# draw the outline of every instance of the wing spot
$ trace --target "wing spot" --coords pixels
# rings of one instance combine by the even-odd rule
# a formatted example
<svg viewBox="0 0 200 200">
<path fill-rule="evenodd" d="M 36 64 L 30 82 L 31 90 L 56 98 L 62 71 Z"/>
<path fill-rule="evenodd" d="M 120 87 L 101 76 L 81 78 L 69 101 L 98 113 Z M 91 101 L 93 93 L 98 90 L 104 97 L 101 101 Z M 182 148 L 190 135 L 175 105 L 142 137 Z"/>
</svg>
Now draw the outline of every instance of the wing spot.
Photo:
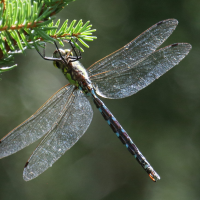
<svg viewBox="0 0 200 200">
<path fill-rule="evenodd" d="M 178 43 L 174 43 L 176 44 L 172 44 L 171 47 L 179 46 L 178 45 Z"/>
<path fill-rule="evenodd" d="M 29 163 L 30 162 L 26 162 L 25 166 L 23 167 L 26 168 Z"/>
<path fill-rule="evenodd" d="M 159 25 L 160 25 L 164 22 L 162 21 L 161 21 L 156 24 Z"/>
</svg>

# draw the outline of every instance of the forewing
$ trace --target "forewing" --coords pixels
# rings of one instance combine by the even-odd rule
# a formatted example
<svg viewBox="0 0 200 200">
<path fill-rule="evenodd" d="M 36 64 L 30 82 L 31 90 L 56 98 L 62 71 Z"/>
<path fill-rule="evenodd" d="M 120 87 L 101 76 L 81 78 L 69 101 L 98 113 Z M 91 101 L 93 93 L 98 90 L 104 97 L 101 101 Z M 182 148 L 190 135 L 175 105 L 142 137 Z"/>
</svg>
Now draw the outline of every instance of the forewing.
<svg viewBox="0 0 200 200">
<path fill-rule="evenodd" d="M 82 92 L 76 89 L 68 100 L 62 113 L 52 128 L 39 145 L 35 150 L 29 159 L 24 169 L 23 176 L 26 181 L 30 180 L 36 177 L 42 173 L 48 168 L 53 165 L 53 163 L 57 160 L 70 148 L 74 145 L 85 132 L 90 124 L 92 119 L 93 113 L 91 106 L 89 102 Z"/>
<path fill-rule="evenodd" d="M 72 92 L 74 88 L 74 86 L 66 86 L 62 88 L 56 93 L 39 109 L 29 118 L 9 133 L 1 140 L 0 141 L 0 158 L 2 158 L 12 154 L 20 150 L 34 142 L 43 136 L 49 131 L 63 109 L 65 104 L 68 97 Z"/>
<path fill-rule="evenodd" d="M 123 47 L 102 59 L 98 61 L 89 67 L 88 70 L 89 76 L 94 76 L 97 74 L 108 71 L 117 71 L 123 68 L 127 68 L 131 65 L 135 65 L 137 62 L 141 62 L 141 59 L 143 59 L 150 55 L 153 52 L 170 36 L 175 29 L 179 22 L 175 19 L 169 19 L 160 22 L 154 25 L 145 31 L 129 43 Z"/>
<path fill-rule="evenodd" d="M 103 74 L 99 76 L 94 77 L 93 83 L 95 87 L 97 94 L 98 94 L 104 97 L 111 98 L 123 98 L 131 95 L 137 92 L 147 86 L 155 80 L 165 73 L 174 66 L 178 64 L 189 52 L 191 49 L 191 45 L 186 43 L 178 43 L 158 50 L 153 53 L 141 62 L 137 63 L 133 68 L 131 65 L 129 69 L 117 71 L 109 74 L 110 73 Z"/>
</svg>

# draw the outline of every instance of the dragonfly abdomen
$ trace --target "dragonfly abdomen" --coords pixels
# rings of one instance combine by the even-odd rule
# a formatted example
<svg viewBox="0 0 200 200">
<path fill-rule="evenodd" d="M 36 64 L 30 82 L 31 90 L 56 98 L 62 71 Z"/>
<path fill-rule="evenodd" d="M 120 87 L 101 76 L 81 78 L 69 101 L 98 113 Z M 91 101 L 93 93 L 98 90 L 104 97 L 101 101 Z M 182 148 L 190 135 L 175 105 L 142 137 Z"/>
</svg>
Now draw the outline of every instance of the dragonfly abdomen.
<svg viewBox="0 0 200 200">
<path fill-rule="evenodd" d="M 149 175 L 150 178 L 154 181 L 156 181 L 160 179 L 160 177 L 155 171 L 142 154 L 132 140 L 128 134 L 123 128 L 117 120 L 110 111 L 100 99 L 92 92 L 92 97 L 95 104 L 98 109 L 113 131 L 124 145 L 125 145 L 128 150 L 136 159 L 139 163 Z"/>
</svg>

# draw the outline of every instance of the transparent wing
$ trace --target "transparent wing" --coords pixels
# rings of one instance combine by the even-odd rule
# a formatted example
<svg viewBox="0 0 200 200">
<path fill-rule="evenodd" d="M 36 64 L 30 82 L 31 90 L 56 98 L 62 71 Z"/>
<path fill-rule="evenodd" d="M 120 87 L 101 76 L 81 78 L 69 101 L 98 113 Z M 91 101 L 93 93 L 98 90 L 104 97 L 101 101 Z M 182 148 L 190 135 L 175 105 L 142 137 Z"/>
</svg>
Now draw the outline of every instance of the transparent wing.
<svg viewBox="0 0 200 200">
<path fill-rule="evenodd" d="M 67 100 L 69 95 L 73 92 L 74 86 L 66 86 L 62 88 L 56 93 L 39 109 L 29 118 L 9 133 L 1 140 L 0 141 L 0 158 L 2 158 L 12 154 L 20 150 L 34 142 L 46 134 L 51 128 L 53 124 L 56 120 L 63 109 Z"/>
<path fill-rule="evenodd" d="M 175 19 L 169 19 L 160 22 L 154 25 L 145 31 L 129 43 L 120 49 L 104 58 L 95 63 L 90 67 L 89 66 L 88 71 L 91 81 L 97 85 L 101 96 L 111 98 L 123 98 L 118 96 L 114 97 L 112 94 L 111 97 L 105 92 L 104 83 L 107 76 L 114 76 L 123 72 L 131 68 L 135 68 L 140 62 L 145 59 L 157 49 L 172 33 L 175 29 L 179 22 Z M 122 82 L 118 82 L 118 84 L 114 87 L 118 87 Z"/>
<path fill-rule="evenodd" d="M 137 92 L 147 86 L 155 80 L 165 73 L 174 66 L 178 64 L 189 52 L 192 48 L 190 44 L 184 43 L 178 43 L 158 50 L 153 53 L 141 62 L 137 63 L 134 67 L 131 66 L 128 68 L 123 69 L 102 74 L 93 77 L 92 81 L 96 90 L 97 94 L 98 94 L 104 97 L 111 98 L 123 98 L 131 95 Z"/>
<path fill-rule="evenodd" d="M 175 19 L 169 19 L 160 22 L 154 25 L 145 31 L 129 43 L 123 47 L 102 59 L 98 61 L 92 65 L 87 69 L 90 76 L 93 76 L 97 74 L 111 70 L 116 71 L 116 70 L 120 70 L 122 68 L 128 68 L 130 64 L 131 65 L 134 65 L 138 63 L 136 62 L 140 62 L 142 61 L 140 60 L 145 58 L 153 52 L 170 36 L 175 29 L 179 22 Z"/>
<path fill-rule="evenodd" d="M 29 159 L 24 169 L 23 176 L 26 181 L 30 180 L 36 177 L 42 173 L 48 168 L 66 152 L 70 148 L 75 144 L 84 133 L 87 129 L 90 124 L 92 119 L 93 113 L 91 106 L 89 102 L 82 92 L 76 89 L 68 100 L 66 104 L 65 108 L 62 112 L 62 114 L 52 128 L 39 145 L 35 150 Z"/>
</svg>

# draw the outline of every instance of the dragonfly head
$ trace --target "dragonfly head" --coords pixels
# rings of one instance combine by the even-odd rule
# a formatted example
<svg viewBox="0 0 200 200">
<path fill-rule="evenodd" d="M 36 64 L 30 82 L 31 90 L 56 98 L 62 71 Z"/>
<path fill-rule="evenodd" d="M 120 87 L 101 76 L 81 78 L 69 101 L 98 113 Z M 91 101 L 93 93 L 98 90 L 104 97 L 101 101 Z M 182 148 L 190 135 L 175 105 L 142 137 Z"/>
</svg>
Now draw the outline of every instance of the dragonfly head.
<svg viewBox="0 0 200 200">
<path fill-rule="evenodd" d="M 69 58 L 69 56 L 73 56 L 72 50 L 68 49 L 63 50 L 65 49 L 59 49 L 59 51 L 57 50 L 54 51 L 53 56 L 55 58 L 60 58 L 62 56 L 67 62 Z M 61 67 L 61 62 L 59 61 L 54 61 L 53 64 L 55 67 L 60 69 Z"/>
</svg>

